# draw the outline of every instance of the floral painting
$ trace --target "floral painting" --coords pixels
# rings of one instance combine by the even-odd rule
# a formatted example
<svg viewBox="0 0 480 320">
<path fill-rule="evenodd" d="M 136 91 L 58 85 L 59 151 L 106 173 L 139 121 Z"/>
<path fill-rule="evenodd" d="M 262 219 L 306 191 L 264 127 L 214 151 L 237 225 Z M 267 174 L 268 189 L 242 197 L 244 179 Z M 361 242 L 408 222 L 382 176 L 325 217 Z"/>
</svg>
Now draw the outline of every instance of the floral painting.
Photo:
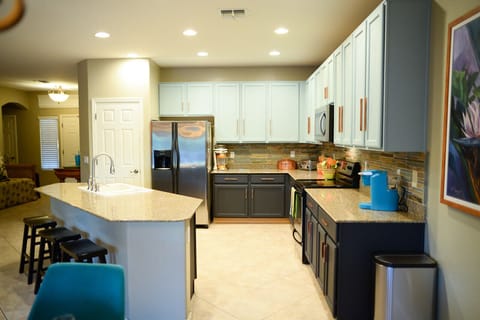
<svg viewBox="0 0 480 320">
<path fill-rule="evenodd" d="M 445 98 L 444 133 L 442 189 L 441 202 L 469 213 L 480 216 L 480 75 L 480 6 L 449 24 L 448 35 L 447 74 Z"/>
</svg>

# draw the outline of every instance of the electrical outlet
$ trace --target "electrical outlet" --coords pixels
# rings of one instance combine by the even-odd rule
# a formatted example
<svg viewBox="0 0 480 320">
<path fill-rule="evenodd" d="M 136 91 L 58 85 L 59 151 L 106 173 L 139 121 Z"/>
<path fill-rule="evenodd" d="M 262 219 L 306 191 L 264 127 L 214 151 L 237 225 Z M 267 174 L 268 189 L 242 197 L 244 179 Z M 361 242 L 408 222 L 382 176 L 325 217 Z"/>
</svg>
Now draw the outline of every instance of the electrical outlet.
<svg viewBox="0 0 480 320">
<path fill-rule="evenodd" d="M 416 170 L 412 170 L 412 187 L 415 188 L 417 187 L 418 183 L 418 172 Z"/>
<path fill-rule="evenodd" d="M 291 158 L 295 158 L 295 151 L 290 151 L 290 156 Z"/>
<path fill-rule="evenodd" d="M 88 164 L 89 162 L 89 157 L 88 156 L 84 156 L 83 160 L 84 164 Z"/>
<path fill-rule="evenodd" d="M 230 158 L 233 159 L 235 158 L 235 153 L 236 152 L 232 151 L 230 153 Z"/>
</svg>

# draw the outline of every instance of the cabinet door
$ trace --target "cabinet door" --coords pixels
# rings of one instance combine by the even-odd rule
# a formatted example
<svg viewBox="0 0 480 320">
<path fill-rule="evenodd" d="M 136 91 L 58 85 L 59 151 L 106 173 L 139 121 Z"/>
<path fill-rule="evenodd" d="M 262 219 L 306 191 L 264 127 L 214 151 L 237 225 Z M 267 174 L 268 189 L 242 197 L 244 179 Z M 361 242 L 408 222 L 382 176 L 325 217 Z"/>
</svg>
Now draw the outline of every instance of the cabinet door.
<svg viewBox="0 0 480 320">
<path fill-rule="evenodd" d="M 215 84 L 215 127 L 214 125 L 215 133 L 215 140 L 218 142 L 239 142 L 239 129 L 240 131 L 239 122 L 240 111 L 239 96 L 240 84 L 232 83 Z"/>
<path fill-rule="evenodd" d="M 354 77 L 353 64 L 353 47 L 352 36 L 350 36 L 342 43 L 343 61 L 343 100 L 341 114 L 341 139 L 340 143 L 346 145 L 351 145 L 352 141 L 352 123 L 354 103 L 353 96 Z"/>
<path fill-rule="evenodd" d="M 326 239 L 325 250 L 325 286 L 324 291 L 327 302 L 333 314 L 335 315 L 336 305 L 335 293 L 336 291 L 336 268 L 337 246 L 327 234 Z"/>
<path fill-rule="evenodd" d="M 317 232 L 318 250 L 317 248 L 318 254 L 318 267 L 317 280 L 323 292 L 325 292 L 325 273 L 326 269 L 325 260 L 325 247 L 326 233 L 323 227 L 322 228 L 320 224 L 317 224 Z"/>
<path fill-rule="evenodd" d="M 327 65 L 325 62 L 318 68 L 318 73 L 316 77 L 316 84 L 317 88 L 316 92 L 317 96 L 317 103 L 315 108 L 326 105 L 327 103 L 326 97 L 327 75 Z"/>
<path fill-rule="evenodd" d="M 271 83 L 270 88 L 270 102 L 268 130 L 268 142 L 298 142 L 299 140 L 298 124 L 299 108 L 299 86 L 298 82 L 288 82 L 284 83 Z"/>
<path fill-rule="evenodd" d="M 241 140 L 244 142 L 266 142 L 266 134 L 265 130 L 266 126 L 267 96 L 267 83 L 244 83 L 242 86 L 242 115 L 240 118 L 239 124 L 241 135 Z"/>
<path fill-rule="evenodd" d="M 251 184 L 250 189 L 250 216 L 255 217 L 285 217 L 285 203 L 284 199 L 285 191 L 285 187 L 283 184 L 279 185 L 267 184 Z"/>
<path fill-rule="evenodd" d="M 344 107 L 343 96 L 344 78 L 343 57 L 343 50 L 341 45 L 333 54 L 333 59 L 335 66 L 335 75 L 334 73 L 335 81 L 335 94 L 334 101 L 335 99 L 334 110 L 334 144 L 341 144 L 343 141 L 343 132 L 342 128 L 343 122 L 342 118 L 343 114 Z"/>
<path fill-rule="evenodd" d="M 213 85 L 210 83 L 190 83 L 186 85 L 186 99 L 185 113 L 191 115 L 211 115 L 213 112 Z"/>
<path fill-rule="evenodd" d="M 382 90 L 383 86 L 383 33 L 383 11 L 384 5 L 379 5 L 366 20 L 367 35 L 366 48 L 367 65 L 366 63 L 366 97 L 364 101 L 364 116 L 365 120 L 364 125 L 366 127 L 365 136 L 365 146 L 375 148 L 382 148 L 383 122 L 383 94 Z"/>
<path fill-rule="evenodd" d="M 304 225 L 304 230 L 305 234 L 303 238 L 304 238 L 305 243 L 303 245 L 304 254 L 307 259 L 309 263 L 312 263 L 312 256 L 313 234 L 313 222 L 312 220 L 313 216 L 309 208 L 305 207 L 304 215 L 303 219 Z"/>
<path fill-rule="evenodd" d="M 364 146 L 365 128 L 364 107 L 363 103 L 365 99 L 365 81 L 366 77 L 365 73 L 366 57 L 366 23 L 364 22 L 353 32 L 353 68 L 354 72 L 353 91 L 353 104 L 352 143 L 357 146 Z"/>
<path fill-rule="evenodd" d="M 183 115 L 185 111 L 184 94 L 184 84 L 178 83 L 161 83 L 159 86 L 159 98 L 160 110 L 159 114 L 164 116 L 179 115 Z"/>
<path fill-rule="evenodd" d="M 248 195 L 248 184 L 214 184 L 214 217 L 246 217 L 248 214 L 248 203 L 247 199 Z"/>
<path fill-rule="evenodd" d="M 306 142 L 314 142 L 314 114 L 316 99 L 316 86 L 315 77 L 311 76 L 307 81 L 306 86 L 306 103 L 303 121 L 304 121 L 305 125 L 305 129 L 304 133 Z"/>
<path fill-rule="evenodd" d="M 332 103 L 334 102 L 335 94 L 335 76 L 334 78 L 335 68 L 333 53 L 328 59 L 327 57 L 326 65 L 327 63 L 326 82 L 326 90 L 325 94 L 326 100 L 326 104 Z"/>
</svg>

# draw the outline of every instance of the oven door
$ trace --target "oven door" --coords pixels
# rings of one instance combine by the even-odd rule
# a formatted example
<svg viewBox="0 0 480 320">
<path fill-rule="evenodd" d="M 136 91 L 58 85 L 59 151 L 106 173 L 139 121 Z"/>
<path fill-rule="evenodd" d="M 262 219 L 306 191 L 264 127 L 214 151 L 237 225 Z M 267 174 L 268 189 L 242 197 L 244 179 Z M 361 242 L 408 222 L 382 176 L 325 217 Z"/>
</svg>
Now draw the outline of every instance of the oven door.
<svg viewBox="0 0 480 320">
<path fill-rule="evenodd" d="M 289 213 L 290 222 L 292 227 L 292 234 L 293 238 L 298 244 L 302 245 L 302 218 L 303 212 L 302 214 L 303 208 L 303 189 L 300 185 L 296 185 L 291 188 L 290 210 Z"/>
<path fill-rule="evenodd" d="M 315 115 L 314 130 L 315 140 L 321 142 L 333 142 L 333 105 L 326 105 L 321 107 L 320 107 L 315 110 Z"/>
</svg>

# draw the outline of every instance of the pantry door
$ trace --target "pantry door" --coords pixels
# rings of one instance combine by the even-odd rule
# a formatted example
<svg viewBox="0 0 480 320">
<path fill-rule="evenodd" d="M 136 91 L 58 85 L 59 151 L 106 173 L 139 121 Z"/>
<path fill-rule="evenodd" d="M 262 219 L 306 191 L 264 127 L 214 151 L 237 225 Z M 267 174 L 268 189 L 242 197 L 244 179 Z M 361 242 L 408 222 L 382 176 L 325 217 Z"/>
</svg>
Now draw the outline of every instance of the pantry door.
<svg viewBox="0 0 480 320">
<path fill-rule="evenodd" d="M 105 183 L 120 182 L 143 186 L 143 175 L 142 170 L 143 156 L 143 141 L 142 134 L 143 106 L 142 99 L 138 98 L 98 98 L 92 100 L 92 143 L 93 149 L 92 158 L 101 153 L 106 153 L 114 159 L 115 172 L 112 176 L 110 173 L 110 160 L 104 156 L 100 156 L 96 162 L 95 173 L 98 183 Z"/>
</svg>

